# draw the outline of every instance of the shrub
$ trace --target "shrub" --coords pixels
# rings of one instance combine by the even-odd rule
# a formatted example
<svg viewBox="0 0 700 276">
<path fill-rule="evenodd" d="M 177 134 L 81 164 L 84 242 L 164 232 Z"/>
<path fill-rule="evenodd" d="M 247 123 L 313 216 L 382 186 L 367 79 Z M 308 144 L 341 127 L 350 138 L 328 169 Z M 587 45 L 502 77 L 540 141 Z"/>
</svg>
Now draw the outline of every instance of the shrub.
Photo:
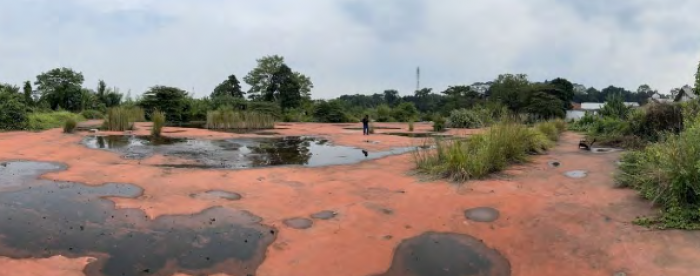
<svg viewBox="0 0 700 276">
<path fill-rule="evenodd" d="M 151 117 L 153 122 L 153 124 L 151 134 L 154 137 L 160 137 L 161 135 L 162 129 L 164 126 L 166 121 L 166 117 L 164 113 L 156 110 L 157 111 L 154 111 Z"/>
<path fill-rule="evenodd" d="M 100 111 L 94 110 L 84 110 L 84 111 L 80 113 L 83 117 L 90 120 L 99 119 L 103 119 L 104 117 L 104 116 Z"/>
<path fill-rule="evenodd" d="M 547 137 L 549 140 L 554 141 L 558 141 L 559 136 L 560 132 L 555 123 L 551 122 L 544 122 L 540 123 L 537 123 L 535 126 L 536 129 Z"/>
<path fill-rule="evenodd" d="M 270 102 L 248 102 L 247 105 L 246 111 L 249 112 L 268 115 L 272 116 L 273 119 L 280 119 L 282 116 L 282 111 L 278 103 Z"/>
<path fill-rule="evenodd" d="M 66 133 L 73 133 L 76 127 L 77 127 L 77 123 L 74 118 L 70 118 L 66 120 L 63 127 L 63 132 Z"/>
<path fill-rule="evenodd" d="M 57 112 L 41 113 L 30 113 L 28 116 L 28 128 L 32 130 L 42 130 L 54 128 L 59 128 L 64 126 L 65 122 L 71 119 L 77 122 L 85 121 L 85 118 L 78 114 L 73 113 L 66 111 L 55 111 Z"/>
<path fill-rule="evenodd" d="M 268 114 L 253 112 L 238 112 L 231 109 L 222 109 L 220 110 L 208 112 L 207 119 L 206 128 L 213 129 L 265 129 L 274 128 L 275 119 L 272 115 Z"/>
<path fill-rule="evenodd" d="M 132 122 L 144 122 L 146 121 L 144 108 L 138 107 L 131 107 L 126 109 L 126 111 Z"/>
<path fill-rule="evenodd" d="M 508 116 L 507 108 L 496 105 L 492 105 L 490 106 L 476 106 L 471 109 L 463 109 L 453 110 L 450 114 L 448 121 L 449 121 L 449 126 L 455 128 L 466 128 L 470 129 L 487 127 L 495 123 Z"/>
<path fill-rule="evenodd" d="M 103 124 L 103 128 L 110 131 L 124 131 L 133 129 L 134 122 L 136 117 L 144 110 L 139 108 L 133 108 L 115 107 L 113 108 L 109 108 L 104 122 Z"/>
<path fill-rule="evenodd" d="M 423 173 L 441 176 L 456 181 L 464 181 L 472 179 L 482 178 L 492 173 L 505 169 L 509 164 L 526 162 L 529 154 L 541 152 L 551 147 L 554 143 L 536 128 L 529 128 L 522 124 L 511 122 L 503 122 L 493 126 L 483 134 L 473 135 L 469 140 L 460 140 L 446 141 L 439 138 L 435 140 L 436 150 L 432 151 L 415 150 L 413 155 L 418 171 Z M 558 131 L 553 123 L 549 123 L 558 135 Z"/>
<path fill-rule="evenodd" d="M 446 127 L 446 121 L 444 117 L 437 115 L 433 117 L 433 130 L 437 132 L 442 131 L 444 131 Z"/>
<path fill-rule="evenodd" d="M 660 228 L 700 229 L 700 188 L 700 170 L 698 166 L 700 162 L 700 121 L 695 120 L 689 128 L 680 134 L 670 134 L 661 142 L 653 144 L 640 151 L 625 153 L 622 159 L 621 171 L 616 178 L 619 186 L 633 188 L 639 191 L 643 197 L 647 198 L 660 207 L 662 212 L 658 217 L 645 219 L 641 222 L 650 223 Z"/>
<path fill-rule="evenodd" d="M 27 106 L 22 101 L 18 93 L 13 93 L 0 91 L 0 130 L 23 130 L 28 128 L 28 121 Z"/>
<path fill-rule="evenodd" d="M 382 104 L 383 105 L 379 105 L 376 109 L 376 120 L 379 122 L 391 122 L 396 120 L 391 116 L 392 110 L 388 105 Z"/>
<path fill-rule="evenodd" d="M 391 117 L 400 122 L 406 122 L 414 120 L 418 117 L 419 113 L 417 109 L 413 103 L 409 102 L 403 102 L 391 110 Z"/>
<path fill-rule="evenodd" d="M 414 124 L 413 120 L 412 120 L 408 122 L 408 130 L 411 132 L 415 131 L 414 130 Z"/>
<path fill-rule="evenodd" d="M 313 115 L 316 121 L 320 122 L 339 123 L 351 122 L 351 118 L 346 114 L 341 104 L 337 101 L 322 101 L 317 103 L 314 109 Z"/>
</svg>

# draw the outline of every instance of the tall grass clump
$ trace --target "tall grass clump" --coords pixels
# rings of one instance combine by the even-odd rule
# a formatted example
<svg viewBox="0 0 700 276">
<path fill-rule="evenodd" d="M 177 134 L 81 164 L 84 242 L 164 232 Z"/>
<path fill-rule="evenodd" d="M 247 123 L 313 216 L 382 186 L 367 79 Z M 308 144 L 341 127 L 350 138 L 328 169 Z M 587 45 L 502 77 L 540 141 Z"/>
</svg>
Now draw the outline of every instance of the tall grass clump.
<svg viewBox="0 0 700 276">
<path fill-rule="evenodd" d="M 59 128 L 63 127 L 68 120 L 73 120 L 76 122 L 86 121 L 84 117 L 78 114 L 73 113 L 66 111 L 55 111 L 53 112 L 37 112 L 28 114 L 28 128 L 31 130 L 42 130 L 54 128 Z"/>
<path fill-rule="evenodd" d="M 154 137 L 160 137 L 161 135 L 162 129 L 164 126 L 166 121 L 166 117 L 164 113 L 156 110 L 157 111 L 154 111 L 151 117 L 153 122 L 152 130 L 151 131 L 151 135 Z"/>
<path fill-rule="evenodd" d="M 63 132 L 66 133 L 73 133 L 77 126 L 77 124 L 76 120 L 72 118 L 68 118 L 65 122 L 63 128 Z"/>
<path fill-rule="evenodd" d="M 408 123 L 408 129 L 411 133 L 412 132 L 414 131 L 414 121 L 412 120 L 411 119 Z"/>
<path fill-rule="evenodd" d="M 133 129 L 134 116 L 133 109 L 126 108 L 120 107 L 108 108 L 105 120 L 103 124 L 103 129 L 111 131 L 124 131 Z"/>
<path fill-rule="evenodd" d="M 207 118 L 206 128 L 213 129 L 267 129 L 274 128 L 275 119 L 273 115 L 255 112 L 247 112 L 235 111 L 231 109 L 222 109 L 215 111 L 208 111 Z"/>
<path fill-rule="evenodd" d="M 80 113 L 80 114 L 87 119 L 93 120 L 96 119 L 103 119 L 104 117 L 104 116 L 100 111 L 94 110 L 85 110 Z"/>
<path fill-rule="evenodd" d="M 129 107 L 131 108 L 126 108 L 126 112 L 129 114 L 131 122 L 144 122 L 146 121 L 145 112 L 143 108 L 139 107 Z"/>
<path fill-rule="evenodd" d="M 444 117 L 437 115 L 433 117 L 433 130 L 437 132 L 444 131 L 446 128 L 446 120 Z"/>
<path fill-rule="evenodd" d="M 651 201 L 662 210 L 658 217 L 640 219 L 638 223 L 648 223 L 659 228 L 694 229 L 700 229 L 700 122 L 696 118 L 687 129 L 679 134 L 668 134 L 662 142 L 652 144 L 642 150 L 625 153 L 622 158 L 621 171 L 616 177 L 617 183 L 620 187 L 628 187 L 638 190 L 642 196 Z"/>
<path fill-rule="evenodd" d="M 510 164 L 526 162 L 530 154 L 539 153 L 553 146 L 554 142 L 537 128 L 531 128 L 517 122 L 502 122 L 494 125 L 483 134 L 473 135 L 469 140 L 445 140 L 439 139 L 435 140 L 436 149 L 432 151 L 416 150 L 413 155 L 417 170 L 422 173 L 448 178 L 454 181 L 464 181 L 482 178 L 492 173 L 503 170 Z M 559 132 L 557 128 L 553 126 L 558 136 Z"/>
</svg>

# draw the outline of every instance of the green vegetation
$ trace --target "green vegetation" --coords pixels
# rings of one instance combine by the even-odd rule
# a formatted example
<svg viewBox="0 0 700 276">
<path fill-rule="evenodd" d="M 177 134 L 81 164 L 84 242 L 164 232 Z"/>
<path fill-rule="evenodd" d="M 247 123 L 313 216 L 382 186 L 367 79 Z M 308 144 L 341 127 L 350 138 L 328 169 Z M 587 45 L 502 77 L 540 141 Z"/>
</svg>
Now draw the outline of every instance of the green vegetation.
<svg viewBox="0 0 700 276">
<path fill-rule="evenodd" d="M 37 112 L 28 114 L 28 129 L 33 130 L 44 130 L 54 128 L 59 128 L 63 127 L 66 122 L 70 120 L 77 122 L 85 121 L 85 118 L 78 114 L 73 113 L 66 111 L 55 111 L 57 112 L 53 112 L 39 113 Z"/>
<path fill-rule="evenodd" d="M 408 130 L 411 132 L 415 131 L 414 130 L 414 120 L 413 122 L 412 120 L 408 122 Z"/>
<path fill-rule="evenodd" d="M 433 130 L 436 132 L 444 131 L 446 128 L 446 119 L 443 117 L 438 115 L 433 117 Z"/>
<path fill-rule="evenodd" d="M 134 126 L 134 109 L 122 107 L 116 107 L 108 109 L 105 120 L 103 124 L 103 129 L 111 131 L 121 131 L 132 130 Z"/>
<path fill-rule="evenodd" d="M 80 113 L 84 118 L 92 120 L 97 119 L 103 119 L 104 117 L 104 113 L 103 115 L 100 111 L 94 110 L 86 110 Z"/>
<path fill-rule="evenodd" d="M 166 117 L 164 113 L 161 112 L 156 110 L 151 116 L 153 123 L 151 134 L 154 137 L 160 137 L 161 135 L 162 129 L 164 126 L 166 121 Z"/>
<path fill-rule="evenodd" d="M 206 128 L 213 129 L 269 129 L 274 128 L 275 119 L 272 115 L 254 112 L 245 112 L 235 111 L 231 109 L 221 109 L 216 111 L 210 111 L 207 116 Z"/>
<path fill-rule="evenodd" d="M 418 171 L 422 173 L 448 178 L 454 181 L 463 181 L 482 178 L 492 173 L 505 169 L 508 164 L 526 162 L 529 154 L 540 153 L 553 146 L 561 131 L 557 126 L 561 122 L 546 122 L 540 123 L 533 127 L 528 127 L 521 123 L 506 121 L 493 125 L 486 133 L 471 136 L 468 140 L 449 140 L 435 139 L 436 151 L 430 151 L 418 150 L 414 152 L 414 158 Z M 541 132 L 542 128 L 548 131 L 554 131 L 557 137 L 551 137 L 547 134 Z"/>
<path fill-rule="evenodd" d="M 471 129 L 487 127 L 499 121 L 503 118 L 508 115 L 509 111 L 504 105 L 495 105 L 483 106 L 479 106 L 476 106 L 470 109 L 460 109 L 452 111 L 449 118 L 449 126 L 453 128 L 464 128 Z"/>
<path fill-rule="evenodd" d="M 618 185 L 622 187 L 628 187 L 638 190 L 642 196 L 651 201 L 661 209 L 661 214 L 657 217 L 640 219 L 639 223 L 648 224 L 661 228 L 700 229 L 700 194 L 700 171 L 697 166 L 700 162 L 700 117 L 695 116 L 689 123 L 686 130 L 678 134 L 669 134 L 661 142 L 652 144 L 642 150 L 625 153 L 622 158 L 621 171 L 617 176 Z"/>
<path fill-rule="evenodd" d="M 65 122 L 63 128 L 63 132 L 66 133 L 73 133 L 76 127 L 77 127 L 77 123 L 74 118 L 68 118 Z"/>
<path fill-rule="evenodd" d="M 23 103 L 21 95 L 20 95 L 11 89 L 0 86 L 0 130 L 23 130 L 28 128 L 28 114 L 26 105 Z"/>
</svg>

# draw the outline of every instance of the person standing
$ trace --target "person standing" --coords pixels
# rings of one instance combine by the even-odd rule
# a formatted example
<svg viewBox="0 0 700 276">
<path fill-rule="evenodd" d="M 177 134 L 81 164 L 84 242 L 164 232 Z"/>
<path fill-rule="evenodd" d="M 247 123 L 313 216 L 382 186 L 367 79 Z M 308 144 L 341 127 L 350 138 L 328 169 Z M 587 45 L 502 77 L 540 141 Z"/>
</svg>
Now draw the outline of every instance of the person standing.
<svg viewBox="0 0 700 276">
<path fill-rule="evenodd" d="M 363 135 L 369 135 L 369 119 L 368 115 L 364 115 L 366 116 L 362 119 L 363 129 Z"/>
</svg>

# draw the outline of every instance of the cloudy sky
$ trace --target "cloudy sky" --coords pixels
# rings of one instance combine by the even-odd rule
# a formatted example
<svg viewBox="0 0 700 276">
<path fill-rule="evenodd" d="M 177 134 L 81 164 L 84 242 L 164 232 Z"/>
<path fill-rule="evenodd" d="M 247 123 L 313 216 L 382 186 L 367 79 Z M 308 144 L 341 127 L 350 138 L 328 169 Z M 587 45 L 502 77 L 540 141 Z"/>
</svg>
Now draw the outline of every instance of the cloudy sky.
<svg viewBox="0 0 700 276">
<path fill-rule="evenodd" d="M 273 54 L 283 55 L 290 67 L 311 77 L 315 84 L 314 97 L 326 98 L 347 94 L 380 92 L 386 89 L 398 89 L 401 94 L 411 94 L 415 86 L 415 68 L 420 65 L 422 73 L 421 85 L 439 91 L 450 85 L 492 80 L 500 73 L 523 73 L 538 81 L 561 76 L 582 84 L 601 88 L 613 84 L 633 90 L 645 82 L 662 92 L 693 82 L 693 74 L 700 58 L 700 1 L 694 0 L 431 0 L 257 0 L 0 0 L 0 81 L 18 84 L 54 67 L 70 67 L 84 73 L 87 87 L 96 86 L 98 78 L 135 95 L 154 85 L 170 85 L 193 91 L 200 96 L 206 95 L 220 82 L 232 73 L 242 78 L 256 63 L 258 57 Z"/>
</svg>

